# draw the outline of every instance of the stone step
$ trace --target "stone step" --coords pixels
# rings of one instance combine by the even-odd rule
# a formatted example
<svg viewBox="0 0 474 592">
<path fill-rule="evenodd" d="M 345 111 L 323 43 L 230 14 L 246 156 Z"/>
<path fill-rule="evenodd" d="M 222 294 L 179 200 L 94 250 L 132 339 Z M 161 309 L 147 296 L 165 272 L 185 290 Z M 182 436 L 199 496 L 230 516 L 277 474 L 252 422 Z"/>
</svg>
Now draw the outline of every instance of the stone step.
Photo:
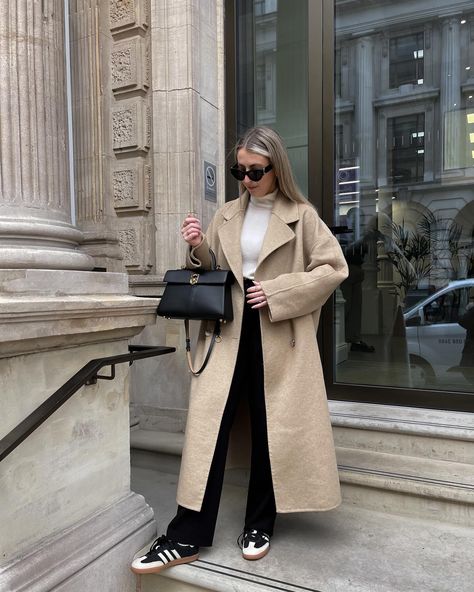
<svg viewBox="0 0 474 592">
<path fill-rule="evenodd" d="M 436 519 L 459 524 L 474 525 L 474 472 L 471 464 L 412 456 L 406 456 L 353 448 L 336 447 L 343 497 L 346 503 L 368 508 Z M 152 430 L 136 430 L 131 433 L 132 465 L 143 468 L 156 469 L 176 475 L 179 473 L 180 457 L 184 438 L 183 434 L 156 432 Z M 226 472 L 226 483 L 244 486 L 248 483 L 248 471 L 232 469 Z"/>
<path fill-rule="evenodd" d="M 331 401 L 330 405 L 335 444 L 341 448 L 365 450 L 374 452 L 446 461 L 474 464 L 474 423 L 472 413 L 449 413 L 435 410 L 398 408 L 393 406 L 371 405 L 367 404 L 363 406 L 339 401 Z"/>
<path fill-rule="evenodd" d="M 141 576 L 141 592 L 201 592 L 205 591 L 226 592 L 273 592 L 277 591 L 294 592 L 317 592 L 316 589 L 304 587 L 273 577 L 258 574 L 213 562 L 200 559 L 188 565 L 177 566 L 161 575 L 147 576 Z"/>
<path fill-rule="evenodd" d="M 345 503 L 338 509 L 322 513 L 278 514 L 271 551 L 263 560 L 253 562 L 245 561 L 236 545 L 236 539 L 242 527 L 246 495 L 242 487 L 224 485 L 213 548 L 201 549 L 199 560 L 192 564 L 177 566 L 164 571 L 161 575 L 138 576 L 137 589 L 143 592 L 201 592 L 208 589 L 217 592 L 273 592 L 278 591 L 301 592 L 394 592 L 408 591 L 451 592 L 472 592 L 472 575 L 474 567 L 472 552 L 472 528 L 370 510 Z M 176 510 L 175 498 L 177 475 L 132 466 L 132 488 L 143 495 L 153 508 L 159 533 L 163 532 Z"/>
</svg>

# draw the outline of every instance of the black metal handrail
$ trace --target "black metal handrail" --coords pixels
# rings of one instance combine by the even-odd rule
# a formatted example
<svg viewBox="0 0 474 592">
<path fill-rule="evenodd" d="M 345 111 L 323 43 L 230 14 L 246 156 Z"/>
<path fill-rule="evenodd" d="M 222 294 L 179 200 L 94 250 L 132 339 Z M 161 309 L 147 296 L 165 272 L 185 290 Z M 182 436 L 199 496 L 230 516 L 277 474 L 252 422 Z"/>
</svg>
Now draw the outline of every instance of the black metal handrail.
<svg viewBox="0 0 474 592">
<path fill-rule="evenodd" d="M 98 379 L 111 380 L 115 377 L 115 365 L 127 362 L 131 364 L 136 360 L 174 352 L 177 348 L 164 346 L 153 346 L 131 345 L 129 349 L 129 353 L 101 358 L 91 360 L 75 374 L 51 396 L 4 437 L 0 441 L 0 462 L 7 456 L 22 442 L 84 385 L 96 384 Z M 111 375 L 98 375 L 99 370 L 106 366 L 111 366 Z"/>
</svg>

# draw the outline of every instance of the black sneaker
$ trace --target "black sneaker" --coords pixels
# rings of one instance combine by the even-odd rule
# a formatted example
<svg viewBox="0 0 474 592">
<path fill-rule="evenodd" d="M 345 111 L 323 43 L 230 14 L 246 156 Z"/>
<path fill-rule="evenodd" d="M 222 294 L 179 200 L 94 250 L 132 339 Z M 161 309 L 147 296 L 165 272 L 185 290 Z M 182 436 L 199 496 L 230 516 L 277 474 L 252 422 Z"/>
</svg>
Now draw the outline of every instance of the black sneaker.
<svg viewBox="0 0 474 592">
<path fill-rule="evenodd" d="M 192 545 L 187 545 L 174 542 L 164 535 L 155 540 L 146 554 L 133 560 L 131 567 L 132 571 L 139 574 L 150 573 L 157 573 L 166 568 L 176 565 L 195 561 L 199 556 L 199 547 Z"/>
<path fill-rule="evenodd" d="M 269 552 L 270 546 L 270 536 L 264 532 L 253 529 L 251 530 L 245 531 L 238 537 L 238 544 L 242 550 L 243 558 L 249 560 L 257 560 L 265 556 Z"/>
</svg>

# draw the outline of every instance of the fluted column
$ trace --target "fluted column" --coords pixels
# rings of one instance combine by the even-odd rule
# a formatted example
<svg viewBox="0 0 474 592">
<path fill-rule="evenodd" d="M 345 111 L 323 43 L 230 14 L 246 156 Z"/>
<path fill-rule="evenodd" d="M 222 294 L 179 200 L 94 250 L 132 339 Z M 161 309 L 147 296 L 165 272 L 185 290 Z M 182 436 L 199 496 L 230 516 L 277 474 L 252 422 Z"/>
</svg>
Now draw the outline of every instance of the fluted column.
<svg viewBox="0 0 474 592">
<path fill-rule="evenodd" d="M 0 4 L 0 69 L 2 78 L 0 86 L 0 268 L 90 269 L 93 265 L 91 258 L 77 250 L 83 235 L 71 225 L 68 159 L 63 0 L 3 0 Z"/>
<path fill-rule="evenodd" d="M 108 3 L 102 0 L 75 0 L 70 2 L 72 86 L 74 90 L 72 100 L 74 135 L 74 145 L 77 223 L 84 235 L 82 250 L 92 256 L 97 266 L 112 271 L 123 271 L 122 256 L 120 251 L 112 185 L 112 164 L 113 160 L 112 135 L 110 128 L 111 110 L 111 83 L 110 68 L 112 39 L 110 33 Z M 124 60 L 123 70 L 127 71 L 133 68 L 128 63 Z"/>
<path fill-rule="evenodd" d="M 370 184 L 374 184 L 374 164 L 375 154 L 374 149 L 375 145 L 374 140 L 375 136 L 374 131 L 374 111 L 373 107 L 374 91 L 373 64 L 373 38 L 366 36 L 356 40 L 356 77 L 355 115 L 357 152 L 359 156 L 360 172 L 360 179 L 361 183 Z"/>
<path fill-rule="evenodd" d="M 461 59 L 460 28 L 460 16 L 453 16 L 443 21 L 442 26 L 441 76 L 440 104 L 443 135 L 444 155 L 444 169 L 451 169 L 460 168 L 461 134 L 459 111 L 461 107 Z"/>
</svg>

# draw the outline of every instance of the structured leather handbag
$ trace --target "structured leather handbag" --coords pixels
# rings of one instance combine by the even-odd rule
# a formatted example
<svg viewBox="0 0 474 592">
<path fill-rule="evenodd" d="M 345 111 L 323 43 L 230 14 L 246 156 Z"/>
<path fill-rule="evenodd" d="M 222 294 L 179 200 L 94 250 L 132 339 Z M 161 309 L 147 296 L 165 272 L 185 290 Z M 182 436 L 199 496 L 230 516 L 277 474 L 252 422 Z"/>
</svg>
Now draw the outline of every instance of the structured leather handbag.
<svg viewBox="0 0 474 592">
<path fill-rule="evenodd" d="M 233 320 L 233 314 L 231 288 L 234 281 L 234 277 L 231 271 L 220 269 L 216 264 L 215 254 L 210 250 L 212 265 L 211 271 L 200 268 L 191 270 L 187 269 L 168 270 L 163 277 L 166 284 L 164 291 L 157 309 L 157 314 L 166 318 L 183 319 L 185 324 L 186 340 L 186 352 L 189 368 L 196 377 L 204 370 L 209 360 L 214 344 L 220 339 L 221 323 Z M 192 361 L 189 328 L 189 320 L 215 321 L 214 330 L 208 350 L 200 368 L 196 371 Z"/>
</svg>

